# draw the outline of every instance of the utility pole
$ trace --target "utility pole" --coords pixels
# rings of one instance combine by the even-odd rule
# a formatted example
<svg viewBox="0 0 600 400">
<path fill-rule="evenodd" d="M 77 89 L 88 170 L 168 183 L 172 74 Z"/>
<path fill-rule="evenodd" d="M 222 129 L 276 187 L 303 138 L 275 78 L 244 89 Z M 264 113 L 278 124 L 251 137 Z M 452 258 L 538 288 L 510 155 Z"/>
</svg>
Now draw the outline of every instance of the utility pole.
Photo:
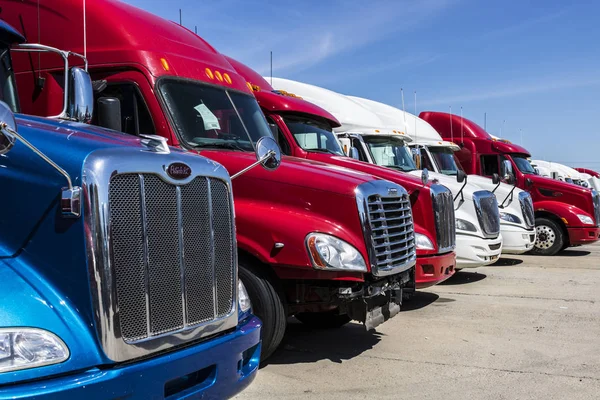
<svg viewBox="0 0 600 400">
<path fill-rule="evenodd" d="M 182 9 L 179 9 L 179 24 L 181 27 L 182 23 Z"/>
</svg>

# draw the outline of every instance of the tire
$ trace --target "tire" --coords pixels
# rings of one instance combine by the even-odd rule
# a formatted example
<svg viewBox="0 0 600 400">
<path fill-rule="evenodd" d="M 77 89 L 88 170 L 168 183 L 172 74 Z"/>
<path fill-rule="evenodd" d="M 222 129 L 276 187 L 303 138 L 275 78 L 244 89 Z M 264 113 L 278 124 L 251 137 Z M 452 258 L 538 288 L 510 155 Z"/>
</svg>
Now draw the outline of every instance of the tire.
<svg viewBox="0 0 600 400">
<path fill-rule="evenodd" d="M 532 254 L 548 256 L 554 255 L 565 248 L 566 242 L 564 232 L 561 226 L 553 220 L 541 217 L 535 219 L 536 231 L 536 241 L 532 250 L 531 251 Z"/>
<path fill-rule="evenodd" d="M 261 361 L 266 360 L 278 347 L 281 343 L 286 330 L 287 320 L 287 316 L 281 291 L 277 290 L 273 282 L 265 272 L 241 259 L 239 260 L 239 275 L 248 293 L 252 306 L 252 313 L 262 320 L 261 338 L 262 342 Z"/>
<path fill-rule="evenodd" d="M 296 314 L 295 317 L 304 324 L 312 328 L 319 329 L 334 329 L 339 328 L 351 321 L 350 317 L 347 315 L 342 315 L 338 314 L 334 311 L 328 311 L 326 312 L 304 312 Z"/>
</svg>

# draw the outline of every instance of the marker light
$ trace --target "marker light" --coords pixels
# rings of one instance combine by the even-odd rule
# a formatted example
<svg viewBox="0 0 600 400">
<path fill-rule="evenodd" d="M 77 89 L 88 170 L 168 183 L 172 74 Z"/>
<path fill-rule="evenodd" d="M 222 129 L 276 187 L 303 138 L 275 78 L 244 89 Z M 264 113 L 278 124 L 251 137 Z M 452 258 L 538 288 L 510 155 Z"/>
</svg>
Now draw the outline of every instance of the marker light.
<svg viewBox="0 0 600 400">
<path fill-rule="evenodd" d="M 206 68 L 205 71 L 206 74 L 209 79 L 214 79 L 214 76 L 212 71 L 210 70 L 212 69 Z"/>
<path fill-rule="evenodd" d="M 223 79 L 224 79 L 226 83 L 231 84 L 232 82 L 232 80 L 230 76 L 226 73 L 223 74 Z"/>
<path fill-rule="evenodd" d="M 216 78 L 219 82 L 223 82 L 223 77 L 219 71 L 215 70 L 214 73 L 214 74 Z"/>
<path fill-rule="evenodd" d="M 169 71 L 170 68 L 168 63 L 166 59 L 165 58 L 161 58 L 160 60 L 163 67 L 165 71 Z"/>
<path fill-rule="evenodd" d="M 375 132 L 378 133 L 381 131 L 376 129 Z"/>
<path fill-rule="evenodd" d="M 246 84 L 249 90 L 252 91 L 253 91 L 253 88 L 251 83 L 250 82 L 246 82 Z"/>
</svg>

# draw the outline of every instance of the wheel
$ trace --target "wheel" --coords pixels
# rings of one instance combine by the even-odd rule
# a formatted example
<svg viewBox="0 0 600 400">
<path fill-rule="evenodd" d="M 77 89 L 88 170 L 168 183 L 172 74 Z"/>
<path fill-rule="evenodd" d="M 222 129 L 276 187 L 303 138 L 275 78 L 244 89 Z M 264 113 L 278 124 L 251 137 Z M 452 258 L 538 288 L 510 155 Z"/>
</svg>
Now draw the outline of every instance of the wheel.
<svg viewBox="0 0 600 400">
<path fill-rule="evenodd" d="M 338 314 L 334 311 L 328 311 L 326 312 L 305 312 L 296 314 L 295 317 L 304 324 L 312 328 L 321 329 L 332 329 L 339 328 L 351 321 L 350 317 L 347 315 L 342 315 Z"/>
<path fill-rule="evenodd" d="M 562 250 L 566 242 L 564 233 L 560 225 L 554 221 L 550 219 L 540 217 L 535 219 L 537 237 L 533 248 L 531 251 L 533 254 L 550 256 L 555 254 Z"/>
<path fill-rule="evenodd" d="M 248 293 L 252 307 L 252 313 L 261 319 L 263 323 L 261 333 L 262 342 L 261 361 L 265 360 L 277 349 L 281 342 L 285 332 L 287 321 L 287 317 L 282 295 L 265 272 L 245 261 L 239 260 L 239 275 Z"/>
</svg>

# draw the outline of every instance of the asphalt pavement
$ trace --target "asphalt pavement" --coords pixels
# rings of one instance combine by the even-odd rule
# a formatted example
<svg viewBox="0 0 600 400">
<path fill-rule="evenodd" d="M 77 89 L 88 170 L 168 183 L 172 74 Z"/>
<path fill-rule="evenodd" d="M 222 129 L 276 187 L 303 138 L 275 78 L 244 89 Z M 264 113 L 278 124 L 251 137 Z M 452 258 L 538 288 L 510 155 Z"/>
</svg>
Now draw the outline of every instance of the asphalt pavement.
<svg viewBox="0 0 600 400">
<path fill-rule="evenodd" d="M 496 399 L 600 399 L 600 244 L 570 249 L 555 257 L 519 256 L 506 256 L 493 266 L 461 271 L 447 282 L 417 293 L 398 316 L 380 326 L 375 333 L 366 333 L 361 325 L 352 323 L 335 330 L 310 330 L 292 318 L 282 347 L 259 372 L 253 384 L 237 398 L 242 399 L 397 399 L 442 399 L 447 400 Z"/>
</svg>

